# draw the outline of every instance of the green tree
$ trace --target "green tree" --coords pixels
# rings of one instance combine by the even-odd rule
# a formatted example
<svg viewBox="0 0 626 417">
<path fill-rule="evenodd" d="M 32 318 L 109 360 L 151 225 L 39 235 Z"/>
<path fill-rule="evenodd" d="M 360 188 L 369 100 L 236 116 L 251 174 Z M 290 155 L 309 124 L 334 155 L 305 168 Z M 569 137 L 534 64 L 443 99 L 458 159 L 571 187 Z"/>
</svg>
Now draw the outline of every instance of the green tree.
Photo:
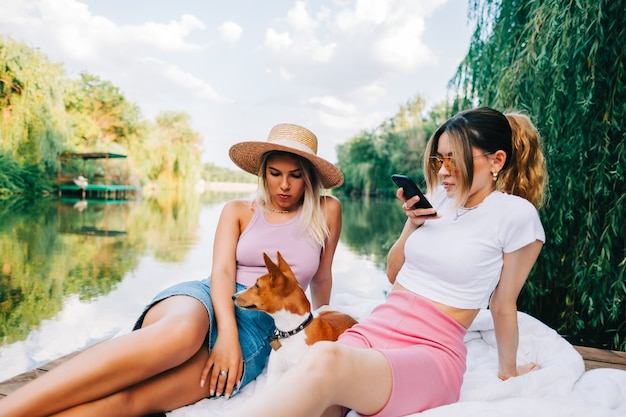
<svg viewBox="0 0 626 417">
<path fill-rule="evenodd" d="M 0 194 L 11 194 L 28 191 L 51 191 L 57 175 L 58 155 L 62 152 L 109 152 L 128 155 L 128 165 L 117 164 L 107 173 L 110 178 L 126 179 L 128 172 L 132 175 L 131 182 L 135 184 L 159 181 L 162 185 L 176 180 L 191 184 L 200 179 L 202 167 L 200 161 L 200 136 L 191 128 L 188 116 L 178 112 L 167 112 L 159 115 L 155 123 L 150 124 L 142 119 L 139 107 L 128 101 L 117 86 L 96 76 L 84 73 L 76 80 L 68 79 L 61 65 L 53 64 L 39 51 L 6 37 L 0 37 Z M 63 167 L 91 177 L 104 174 L 102 166 L 94 164 L 85 165 L 79 158 L 77 167 Z"/>
<path fill-rule="evenodd" d="M 0 153 L 33 171 L 41 173 L 51 173 L 55 171 L 57 154 L 67 140 L 68 129 L 63 107 L 63 97 L 66 81 L 64 70 L 60 65 L 51 63 L 42 53 L 21 43 L 16 42 L 6 36 L 0 36 Z"/>
<path fill-rule="evenodd" d="M 547 244 L 530 279 L 522 305 L 527 311 L 542 308 L 547 322 L 576 343 L 596 345 L 602 340 L 611 339 L 610 347 L 626 349 L 625 221 L 626 217 L 626 134 L 623 126 L 626 118 L 626 75 L 625 71 L 626 17 L 624 1 L 597 0 L 560 1 L 474 0 L 470 2 L 476 28 L 469 51 L 455 79 L 467 102 L 524 111 L 534 120 L 543 136 L 550 178 L 550 201 L 541 214 L 547 234 Z"/>
<path fill-rule="evenodd" d="M 125 149 L 131 141 L 142 132 L 143 124 L 139 107 L 128 101 L 118 88 L 110 82 L 93 75 L 82 73 L 79 80 L 73 81 L 65 96 L 65 105 L 67 113 L 72 116 L 73 126 L 73 144 L 78 151 L 113 151 L 116 144 L 119 149 Z"/>
<path fill-rule="evenodd" d="M 202 168 L 200 157 L 201 137 L 191 128 L 188 114 L 177 112 L 165 112 L 157 116 L 156 123 L 152 126 L 146 139 L 145 145 L 150 151 L 148 163 L 147 177 L 153 181 L 158 181 L 164 184 L 170 184 L 175 181 L 194 182 L 200 179 Z"/>
<path fill-rule="evenodd" d="M 241 170 L 235 170 L 223 167 L 217 166 L 211 163 L 204 163 L 201 176 L 204 181 L 209 182 L 227 182 L 248 183 L 257 184 L 258 180 L 257 176 Z"/>
<path fill-rule="evenodd" d="M 441 118 L 440 114 L 444 108 L 443 104 L 434 108 L 429 114 L 425 116 L 426 108 L 425 100 L 418 95 L 414 100 L 408 102 L 402 106 L 394 117 L 390 118 L 371 131 L 364 131 L 337 147 L 338 165 L 344 174 L 346 180 L 339 191 L 351 195 L 387 195 L 395 192 L 396 187 L 389 178 L 392 173 L 401 173 L 409 175 L 419 182 L 424 178 L 422 168 L 423 153 L 428 139 L 437 126 L 436 122 Z"/>
</svg>

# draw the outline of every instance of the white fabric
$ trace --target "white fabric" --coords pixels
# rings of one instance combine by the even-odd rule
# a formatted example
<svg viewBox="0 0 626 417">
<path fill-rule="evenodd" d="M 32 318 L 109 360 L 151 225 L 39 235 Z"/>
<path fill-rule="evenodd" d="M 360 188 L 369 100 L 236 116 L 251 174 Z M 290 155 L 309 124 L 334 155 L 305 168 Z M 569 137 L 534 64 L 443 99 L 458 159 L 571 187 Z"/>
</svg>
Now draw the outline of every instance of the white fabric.
<svg viewBox="0 0 626 417">
<path fill-rule="evenodd" d="M 520 332 L 519 363 L 535 362 L 541 365 L 543 369 L 502 382 L 497 377 L 497 359 L 495 339 L 491 315 L 488 310 L 482 310 L 467 334 L 465 341 L 468 348 L 468 367 L 465 375 L 459 402 L 412 415 L 411 417 L 610 417 L 626 417 L 626 371 L 604 368 L 585 372 L 582 358 L 572 346 L 554 331 L 536 319 L 524 313 L 518 313 Z M 203 400 L 195 404 L 167 413 L 168 417 L 226 417 L 233 408 L 262 390 L 266 376 L 265 372 L 232 399 Z M 366 317 L 380 300 L 371 300 L 343 294 L 333 299 L 332 308 L 351 314 L 360 321 Z"/>
<path fill-rule="evenodd" d="M 487 196 L 480 205 L 467 211 L 458 210 L 459 218 L 453 201 L 441 193 L 443 198 L 435 202 L 437 211 L 442 218 L 428 220 L 410 235 L 405 244 L 405 261 L 396 278 L 396 282 L 415 293 L 443 304 L 465 309 L 486 308 L 490 297 L 499 280 L 503 262 L 503 253 L 510 253 L 537 240 L 545 241 L 545 234 L 535 207 L 525 199 L 495 191 Z"/>
</svg>

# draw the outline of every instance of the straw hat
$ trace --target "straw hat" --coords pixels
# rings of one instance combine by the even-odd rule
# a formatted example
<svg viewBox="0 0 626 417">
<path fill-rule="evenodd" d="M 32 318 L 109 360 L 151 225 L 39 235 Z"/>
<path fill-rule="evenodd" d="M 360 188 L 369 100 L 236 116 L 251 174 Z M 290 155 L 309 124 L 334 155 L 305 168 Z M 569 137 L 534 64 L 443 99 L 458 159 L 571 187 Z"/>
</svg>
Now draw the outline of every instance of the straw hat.
<svg viewBox="0 0 626 417">
<path fill-rule="evenodd" d="M 263 154 L 270 151 L 282 151 L 292 153 L 302 157 L 310 161 L 317 171 L 321 179 L 324 188 L 328 189 L 340 186 L 344 180 L 343 174 L 335 165 L 322 158 L 317 156 L 317 137 L 309 130 L 301 126 L 293 124 L 278 124 L 272 128 L 266 142 L 250 141 L 238 143 L 232 146 L 229 151 L 229 155 L 232 161 L 243 170 L 258 176 Z"/>
</svg>

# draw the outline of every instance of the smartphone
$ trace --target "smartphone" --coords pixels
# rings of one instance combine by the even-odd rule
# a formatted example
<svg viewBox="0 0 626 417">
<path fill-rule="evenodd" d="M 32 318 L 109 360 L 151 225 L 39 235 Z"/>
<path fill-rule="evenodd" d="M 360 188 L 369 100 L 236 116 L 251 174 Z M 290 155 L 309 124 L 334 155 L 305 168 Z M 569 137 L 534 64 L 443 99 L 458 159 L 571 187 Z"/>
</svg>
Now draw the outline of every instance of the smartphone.
<svg viewBox="0 0 626 417">
<path fill-rule="evenodd" d="M 393 174 L 391 177 L 395 184 L 399 187 L 403 188 L 404 196 L 407 199 L 411 198 L 416 195 L 418 195 L 420 199 L 413 207 L 414 210 L 418 208 L 423 209 L 433 208 L 433 207 L 415 183 L 411 178 L 405 175 Z M 429 216 L 436 216 L 436 213 L 426 215 Z"/>
</svg>

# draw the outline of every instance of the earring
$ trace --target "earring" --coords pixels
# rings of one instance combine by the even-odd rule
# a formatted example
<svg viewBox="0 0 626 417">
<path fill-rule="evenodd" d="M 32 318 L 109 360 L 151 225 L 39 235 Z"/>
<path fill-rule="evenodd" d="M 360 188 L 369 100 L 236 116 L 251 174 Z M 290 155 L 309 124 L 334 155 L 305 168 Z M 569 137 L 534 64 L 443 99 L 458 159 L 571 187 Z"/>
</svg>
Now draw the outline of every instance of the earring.
<svg viewBox="0 0 626 417">
<path fill-rule="evenodd" d="M 498 178 L 498 172 L 493 171 L 495 172 L 492 173 L 493 181 L 496 182 Z"/>
</svg>

